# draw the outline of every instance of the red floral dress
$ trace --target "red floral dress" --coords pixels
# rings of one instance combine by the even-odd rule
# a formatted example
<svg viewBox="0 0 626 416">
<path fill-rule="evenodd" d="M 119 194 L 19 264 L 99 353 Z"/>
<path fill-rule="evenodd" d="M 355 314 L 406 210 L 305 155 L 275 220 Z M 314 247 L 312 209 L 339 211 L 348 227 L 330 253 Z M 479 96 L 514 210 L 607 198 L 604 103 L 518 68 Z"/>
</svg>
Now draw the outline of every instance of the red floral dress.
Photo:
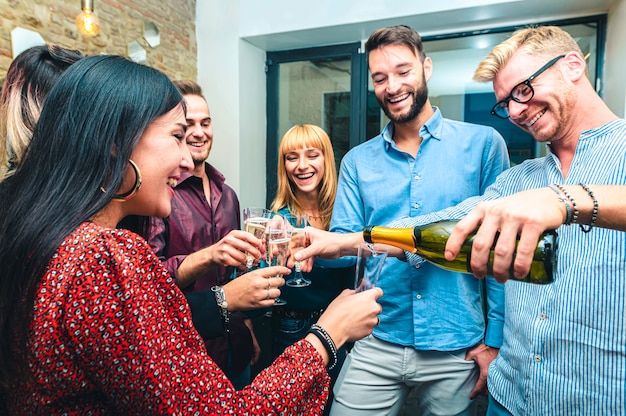
<svg viewBox="0 0 626 416">
<path fill-rule="evenodd" d="M 113 414 L 136 415 L 320 415 L 328 397 L 329 379 L 321 357 L 308 341 L 301 341 L 291 347 L 242 391 L 236 391 L 222 372 L 207 355 L 202 339 L 193 327 L 190 312 L 184 297 L 144 239 L 129 231 L 104 228 L 85 222 L 68 236 L 49 262 L 48 269 L 40 284 L 34 307 L 29 346 L 26 352 L 16 351 L 15 356 L 28 361 L 34 377 L 34 383 L 15 383 L 8 392 L 8 406 L 11 414 L 64 415 L 98 415 Z"/>
</svg>

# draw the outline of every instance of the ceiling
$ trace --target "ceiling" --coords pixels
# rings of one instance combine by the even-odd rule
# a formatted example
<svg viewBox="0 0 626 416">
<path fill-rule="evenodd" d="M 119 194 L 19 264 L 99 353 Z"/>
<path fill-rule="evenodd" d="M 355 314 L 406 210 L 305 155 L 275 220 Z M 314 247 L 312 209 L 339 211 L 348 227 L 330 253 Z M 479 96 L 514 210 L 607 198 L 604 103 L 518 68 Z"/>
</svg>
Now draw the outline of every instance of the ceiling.
<svg viewBox="0 0 626 416">
<path fill-rule="evenodd" d="M 558 20 L 607 13 L 612 5 L 623 0 L 515 0 L 495 2 L 480 6 L 454 9 L 375 20 L 356 22 L 299 30 L 248 35 L 244 35 L 243 39 L 265 51 L 278 51 L 352 42 L 364 40 L 377 28 L 399 24 L 406 24 L 416 29 L 424 37 L 451 33 L 479 31 L 489 28 L 507 27 L 532 23 Z M 439 0 L 444 5 L 448 0 Z"/>
<path fill-rule="evenodd" d="M 459 37 L 427 43 L 427 53 L 433 60 L 435 71 L 429 83 L 429 91 L 432 96 L 462 94 L 469 92 L 482 92 L 491 91 L 491 83 L 477 83 L 472 80 L 473 71 L 482 58 L 507 35 L 501 33 L 481 34 L 485 29 L 506 28 L 533 23 L 540 23 L 608 13 L 613 4 L 624 0 L 493 0 L 490 5 L 447 10 L 389 18 L 307 29 L 247 36 L 242 38 L 265 51 L 278 51 L 363 41 L 377 28 L 399 24 L 405 24 L 414 28 L 425 38 L 458 33 L 478 34 L 480 36 Z M 580 45 L 583 36 L 588 35 L 582 32 L 577 39 Z M 449 0 L 438 0 L 445 5 Z"/>
</svg>

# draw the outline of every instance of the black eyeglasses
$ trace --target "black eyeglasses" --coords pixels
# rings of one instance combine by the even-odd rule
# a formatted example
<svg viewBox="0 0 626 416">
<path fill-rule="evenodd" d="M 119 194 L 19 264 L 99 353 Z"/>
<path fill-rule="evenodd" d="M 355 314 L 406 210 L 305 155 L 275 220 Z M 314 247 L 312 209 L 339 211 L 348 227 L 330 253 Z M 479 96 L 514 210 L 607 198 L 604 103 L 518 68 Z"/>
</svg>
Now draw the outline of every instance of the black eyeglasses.
<svg viewBox="0 0 626 416">
<path fill-rule="evenodd" d="M 508 97 L 507 98 L 496 103 L 491 110 L 491 114 L 503 119 L 509 118 L 508 105 L 511 99 L 519 103 L 525 103 L 531 100 L 534 95 L 534 90 L 531 84 L 532 81 L 556 63 L 557 61 L 565 56 L 564 54 L 555 57 L 528 78 L 513 87 Z"/>
</svg>

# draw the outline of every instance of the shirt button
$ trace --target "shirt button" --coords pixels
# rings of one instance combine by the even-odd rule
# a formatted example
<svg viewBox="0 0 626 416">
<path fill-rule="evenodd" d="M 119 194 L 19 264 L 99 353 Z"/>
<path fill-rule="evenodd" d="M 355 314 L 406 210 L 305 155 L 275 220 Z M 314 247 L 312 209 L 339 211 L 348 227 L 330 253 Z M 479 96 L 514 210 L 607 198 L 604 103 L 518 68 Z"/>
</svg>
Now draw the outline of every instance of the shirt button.
<svg viewBox="0 0 626 416">
<path fill-rule="evenodd" d="M 420 208 L 419 207 L 419 204 L 415 203 L 414 205 L 413 203 L 413 208 L 416 209 Z"/>
<path fill-rule="evenodd" d="M 548 318 L 547 314 L 543 313 L 540 313 L 539 316 L 540 319 L 543 320 L 547 319 Z"/>
<path fill-rule="evenodd" d="M 419 264 L 415 265 L 416 270 L 417 269 L 420 269 L 421 268 L 421 264 Z"/>
<path fill-rule="evenodd" d="M 421 294 L 417 294 L 416 297 L 418 300 L 422 298 L 422 295 Z"/>
<path fill-rule="evenodd" d="M 541 358 L 539 354 L 535 355 L 534 358 L 535 362 L 539 363 L 541 362 Z"/>
<path fill-rule="evenodd" d="M 414 178 L 415 180 L 419 180 L 420 179 L 419 175 L 415 175 Z"/>
</svg>

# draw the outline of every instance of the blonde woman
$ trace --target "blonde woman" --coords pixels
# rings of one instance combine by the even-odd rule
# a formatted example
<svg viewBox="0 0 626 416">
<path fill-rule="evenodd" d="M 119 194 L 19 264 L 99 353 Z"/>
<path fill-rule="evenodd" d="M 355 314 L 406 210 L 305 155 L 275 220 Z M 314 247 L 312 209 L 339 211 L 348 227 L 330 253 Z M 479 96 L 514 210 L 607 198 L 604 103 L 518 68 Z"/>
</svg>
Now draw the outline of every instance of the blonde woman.
<svg viewBox="0 0 626 416">
<path fill-rule="evenodd" d="M 271 206 L 271 210 L 281 215 L 290 214 L 299 217 L 308 216 L 309 226 L 328 231 L 337 187 L 337 175 L 332 145 L 328 134 L 320 127 L 308 124 L 294 126 L 286 132 L 281 141 L 279 148 L 277 176 L 278 188 L 276 196 Z M 290 287 L 286 285 L 281 288 L 281 297 L 287 301 L 286 305 L 274 307 L 272 313 L 272 349 L 274 357 L 280 355 L 285 348 L 299 340 L 317 320 L 331 301 L 345 288 L 354 288 L 354 270 L 353 261 L 340 259 L 330 261 L 318 259 L 310 273 L 304 273 L 304 277 L 312 282 L 308 287 Z M 338 363 L 329 373 L 334 383 L 345 358 L 346 349 L 342 348 L 339 352 Z"/>
</svg>

